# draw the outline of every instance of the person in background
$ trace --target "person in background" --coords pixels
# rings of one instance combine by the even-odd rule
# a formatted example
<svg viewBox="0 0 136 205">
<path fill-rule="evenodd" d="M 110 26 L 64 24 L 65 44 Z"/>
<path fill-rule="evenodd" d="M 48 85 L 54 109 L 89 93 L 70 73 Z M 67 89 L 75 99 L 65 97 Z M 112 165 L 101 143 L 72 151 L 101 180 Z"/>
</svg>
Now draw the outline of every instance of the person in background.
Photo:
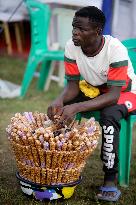
<svg viewBox="0 0 136 205">
<path fill-rule="evenodd" d="M 89 111 L 100 110 L 100 124 L 102 128 L 102 136 L 101 159 L 103 163 L 104 178 L 104 182 L 97 195 L 98 199 L 108 201 L 116 201 L 120 198 L 121 193 L 117 186 L 118 162 L 119 164 L 118 152 L 120 128 L 120 120 L 127 117 L 129 114 L 133 114 L 136 110 L 136 78 L 127 50 L 119 40 L 108 35 L 102 35 L 105 22 L 105 17 L 103 12 L 96 7 L 92 6 L 82 8 L 76 12 L 72 23 L 73 29 L 72 34 L 72 38 L 66 43 L 64 63 L 65 63 L 65 76 L 67 80 L 67 85 L 61 94 L 57 98 L 48 108 L 48 115 L 51 120 L 55 114 L 60 115 L 62 121 L 66 121 L 76 115 L 77 113 Z M 93 100 L 91 94 L 90 96 L 89 85 L 91 90 L 92 86 L 96 91 Z M 81 76 L 86 81 L 80 81 Z"/>
</svg>

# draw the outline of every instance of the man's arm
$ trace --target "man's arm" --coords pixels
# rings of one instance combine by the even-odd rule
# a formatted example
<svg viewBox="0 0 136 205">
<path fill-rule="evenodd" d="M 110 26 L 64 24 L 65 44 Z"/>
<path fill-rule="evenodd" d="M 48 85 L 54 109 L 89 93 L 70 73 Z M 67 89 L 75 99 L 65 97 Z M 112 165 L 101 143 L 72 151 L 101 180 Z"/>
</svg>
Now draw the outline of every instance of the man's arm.
<svg viewBox="0 0 136 205">
<path fill-rule="evenodd" d="M 120 95 L 121 87 L 122 86 L 114 86 L 109 89 L 109 92 L 99 96 L 93 99 L 91 99 L 87 101 L 82 102 L 64 106 L 58 113 L 62 118 L 60 119 L 65 120 L 66 120 L 74 116 L 76 113 L 81 112 L 97 110 L 101 109 L 108 106 L 113 105 L 117 103 Z"/>
<path fill-rule="evenodd" d="M 55 115 L 63 108 L 64 104 L 65 103 L 73 99 L 78 95 L 79 91 L 79 82 L 78 80 L 74 81 L 76 80 L 69 80 L 66 87 L 64 89 L 60 96 L 54 101 L 53 102 L 48 108 L 47 113 L 49 118 L 53 120 L 54 119 L 54 115 Z"/>
<path fill-rule="evenodd" d="M 69 101 L 74 99 L 79 93 L 80 89 L 79 88 L 79 80 L 69 80 L 66 87 L 65 87 L 63 91 L 59 97 L 57 99 L 61 100 L 63 103 L 69 102 Z"/>
<path fill-rule="evenodd" d="M 95 98 L 91 100 L 82 102 L 77 104 L 76 106 L 75 104 L 77 111 L 78 112 L 82 112 L 87 111 L 98 110 L 108 106 L 113 105 L 117 103 L 120 95 L 121 87 L 117 86 L 113 86 L 108 90 L 110 91 L 106 93 Z"/>
</svg>

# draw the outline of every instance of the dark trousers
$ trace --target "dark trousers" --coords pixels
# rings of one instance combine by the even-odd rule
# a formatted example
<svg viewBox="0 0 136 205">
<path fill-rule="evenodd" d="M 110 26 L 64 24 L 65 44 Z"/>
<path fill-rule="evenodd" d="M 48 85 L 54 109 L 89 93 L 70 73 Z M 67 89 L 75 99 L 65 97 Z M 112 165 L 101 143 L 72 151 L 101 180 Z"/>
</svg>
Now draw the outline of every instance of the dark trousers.
<svg viewBox="0 0 136 205">
<path fill-rule="evenodd" d="M 105 180 L 110 181 L 114 181 L 118 172 L 118 163 L 119 161 L 118 156 L 119 138 L 120 128 L 121 130 L 120 120 L 123 118 L 127 118 L 129 114 L 136 114 L 136 111 L 131 112 L 133 113 L 128 113 L 127 107 L 125 105 L 121 105 L 115 104 L 117 105 L 108 106 L 100 110 L 100 120 L 99 122 L 102 128 L 102 140 L 101 155 L 101 159 L 103 163 L 103 170 L 105 174 Z M 68 104 L 69 104 L 86 101 L 91 99 L 87 97 L 85 97 L 81 92 L 78 97 L 77 97 L 73 100 L 67 103 Z"/>
</svg>

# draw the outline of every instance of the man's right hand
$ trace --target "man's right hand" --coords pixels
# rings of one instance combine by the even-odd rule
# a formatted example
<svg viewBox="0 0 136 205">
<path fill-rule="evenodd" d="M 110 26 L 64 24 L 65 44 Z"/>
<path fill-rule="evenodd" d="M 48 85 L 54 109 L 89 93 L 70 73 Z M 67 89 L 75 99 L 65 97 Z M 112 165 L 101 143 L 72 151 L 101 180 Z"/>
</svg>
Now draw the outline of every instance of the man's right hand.
<svg viewBox="0 0 136 205">
<path fill-rule="evenodd" d="M 55 99 L 57 100 L 53 101 L 53 103 L 48 107 L 47 112 L 48 117 L 52 120 L 54 119 L 55 114 L 59 112 L 63 106 L 63 101 L 60 99 Z"/>
<path fill-rule="evenodd" d="M 54 119 L 54 115 L 55 115 L 60 112 L 64 105 L 63 103 L 66 103 L 70 101 L 75 98 L 78 95 L 79 91 L 79 81 L 71 80 L 67 82 L 67 86 L 64 89 L 60 96 L 61 97 L 59 97 L 54 101 L 53 102 L 48 108 L 47 113 L 48 117 L 52 120 Z"/>
</svg>

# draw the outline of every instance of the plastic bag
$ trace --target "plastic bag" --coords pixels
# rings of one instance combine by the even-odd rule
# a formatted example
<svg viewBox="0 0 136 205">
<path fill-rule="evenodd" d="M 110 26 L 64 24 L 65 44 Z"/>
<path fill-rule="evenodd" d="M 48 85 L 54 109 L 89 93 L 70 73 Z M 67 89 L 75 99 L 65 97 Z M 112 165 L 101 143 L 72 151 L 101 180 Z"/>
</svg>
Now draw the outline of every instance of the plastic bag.
<svg viewBox="0 0 136 205">
<path fill-rule="evenodd" d="M 0 78 L 0 98 L 12 98 L 20 96 L 20 92 L 21 86 L 15 84 L 5 80 L 1 80 Z"/>
</svg>

